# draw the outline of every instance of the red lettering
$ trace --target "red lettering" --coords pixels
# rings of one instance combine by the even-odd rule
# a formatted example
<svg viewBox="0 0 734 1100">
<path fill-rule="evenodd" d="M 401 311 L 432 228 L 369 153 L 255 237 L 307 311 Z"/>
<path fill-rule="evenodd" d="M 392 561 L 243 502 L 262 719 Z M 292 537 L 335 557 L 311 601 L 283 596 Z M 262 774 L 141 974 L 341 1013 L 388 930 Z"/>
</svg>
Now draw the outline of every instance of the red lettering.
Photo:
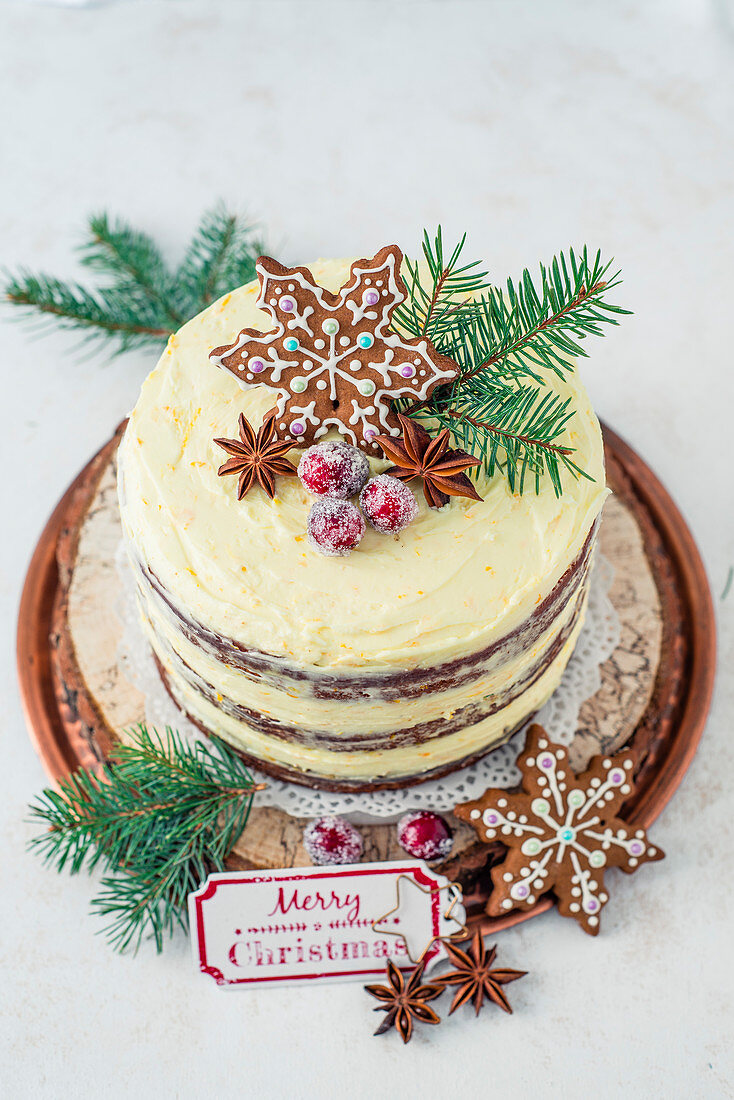
<svg viewBox="0 0 734 1100">
<path fill-rule="evenodd" d="M 236 941 L 231 947 L 228 954 L 229 960 L 231 964 L 238 967 L 249 965 L 251 961 L 250 954 L 250 945 L 245 941 Z M 241 961 L 240 957 L 240 953 L 244 954 L 246 961 Z"/>
<path fill-rule="evenodd" d="M 360 908 L 360 899 L 359 894 L 348 894 L 341 896 L 332 891 L 330 897 L 324 898 L 318 890 L 313 894 L 299 895 L 298 887 L 293 888 L 289 898 L 283 886 L 279 887 L 275 905 L 268 915 L 271 917 L 278 913 L 285 915 L 292 909 L 309 912 L 317 909 L 324 912 L 330 909 L 345 910 L 347 918 L 351 921 L 358 919 Z"/>
<path fill-rule="evenodd" d="M 369 951 L 366 941 L 347 942 L 342 942 L 342 958 L 346 960 L 350 958 L 355 959 L 362 957 L 369 957 Z"/>
</svg>

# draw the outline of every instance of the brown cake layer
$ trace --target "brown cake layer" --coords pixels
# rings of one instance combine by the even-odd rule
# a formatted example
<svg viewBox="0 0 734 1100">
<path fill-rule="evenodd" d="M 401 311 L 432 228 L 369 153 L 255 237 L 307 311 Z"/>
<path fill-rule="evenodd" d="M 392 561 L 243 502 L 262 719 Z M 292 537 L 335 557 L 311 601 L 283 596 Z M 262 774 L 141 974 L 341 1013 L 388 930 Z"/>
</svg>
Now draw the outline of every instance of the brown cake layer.
<svg viewBox="0 0 734 1100">
<path fill-rule="evenodd" d="M 255 680 L 259 680 L 276 689 L 288 690 L 308 682 L 313 697 L 317 699 L 343 701 L 378 699 L 385 702 L 399 701 L 442 692 L 473 682 L 480 672 L 487 672 L 502 664 L 514 654 L 526 651 L 538 641 L 578 590 L 586 578 L 599 520 L 591 528 L 579 555 L 560 578 L 552 590 L 520 626 L 477 652 L 428 668 L 416 668 L 387 673 L 358 671 L 323 672 L 317 667 L 298 668 L 283 658 L 244 646 L 232 639 L 217 635 L 177 607 L 153 571 L 141 562 L 137 563 L 138 580 L 147 598 L 152 594 L 164 612 L 173 616 L 182 635 L 213 658 Z"/>
<path fill-rule="evenodd" d="M 535 664 L 530 667 L 525 675 L 506 690 L 454 711 L 450 716 L 441 717 L 405 728 L 382 732 L 378 734 L 352 733 L 340 736 L 323 729 L 301 728 L 286 724 L 225 697 L 168 646 L 166 650 L 167 659 L 175 667 L 176 673 L 188 686 L 225 714 L 240 721 L 257 732 L 289 742 L 333 752 L 366 751 L 379 751 L 411 745 L 419 745 L 441 736 L 449 735 L 476 724 L 507 706 L 539 679 L 555 659 L 571 635 L 581 615 L 582 601 L 579 601 L 571 618 Z M 156 656 L 156 661 L 162 673 L 160 662 Z"/>
<path fill-rule="evenodd" d="M 276 779 L 322 790 L 341 792 L 365 792 L 401 789 L 439 778 L 477 762 L 487 754 L 486 748 L 444 766 L 427 770 L 418 775 L 391 779 L 379 778 L 373 781 L 362 779 L 349 780 L 343 779 L 331 779 L 309 773 L 298 771 L 255 757 L 228 743 L 230 748 L 244 761 L 254 768 Z M 170 685 L 168 676 L 156 658 L 156 662 L 163 684 L 172 700 L 192 723 L 207 737 L 212 737 L 212 731 L 181 705 Z M 531 712 L 493 744 L 491 748 L 496 748 L 505 743 L 529 721 L 535 717 L 535 712 Z"/>
</svg>

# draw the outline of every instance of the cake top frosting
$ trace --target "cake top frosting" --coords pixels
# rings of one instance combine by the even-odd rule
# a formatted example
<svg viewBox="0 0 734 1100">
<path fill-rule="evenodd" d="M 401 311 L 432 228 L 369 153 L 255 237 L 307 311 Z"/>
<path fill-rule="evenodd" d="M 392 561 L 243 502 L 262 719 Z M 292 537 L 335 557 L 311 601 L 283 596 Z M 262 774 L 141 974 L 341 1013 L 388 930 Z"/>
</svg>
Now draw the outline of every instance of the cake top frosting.
<svg viewBox="0 0 734 1100">
<path fill-rule="evenodd" d="M 435 664 L 479 649 L 524 622 L 579 553 L 606 495 L 600 428 L 578 373 L 570 368 L 564 379 L 549 377 L 548 388 L 570 401 L 575 413 L 559 442 L 575 449 L 574 458 L 591 478 L 565 479 L 563 496 L 556 497 L 550 479 L 542 479 L 539 492 L 513 493 L 504 478 L 480 475 L 476 483 L 482 501 L 454 497 L 442 510 L 429 509 L 419 493 L 419 516 L 396 538 L 369 530 L 355 553 L 343 558 L 321 557 L 306 541 L 306 517 L 313 500 L 296 477 L 278 479 L 275 501 L 256 487 L 240 502 L 228 479 L 216 476 L 222 455 L 213 439 L 233 436 L 241 412 L 256 428 L 273 405 L 273 391 L 259 386 L 243 390 L 234 375 L 208 360 L 212 351 L 241 329 L 265 330 L 271 322 L 257 305 L 259 286 L 255 281 L 220 299 L 175 334 L 141 391 L 120 448 L 121 507 L 124 526 L 134 551 L 170 594 L 171 600 L 204 626 L 243 645 L 275 655 L 302 667 L 396 669 Z M 310 269 L 319 285 L 335 293 L 349 277 L 349 261 L 316 262 Z M 388 460 L 369 458 L 374 474 L 389 468 Z"/>
</svg>

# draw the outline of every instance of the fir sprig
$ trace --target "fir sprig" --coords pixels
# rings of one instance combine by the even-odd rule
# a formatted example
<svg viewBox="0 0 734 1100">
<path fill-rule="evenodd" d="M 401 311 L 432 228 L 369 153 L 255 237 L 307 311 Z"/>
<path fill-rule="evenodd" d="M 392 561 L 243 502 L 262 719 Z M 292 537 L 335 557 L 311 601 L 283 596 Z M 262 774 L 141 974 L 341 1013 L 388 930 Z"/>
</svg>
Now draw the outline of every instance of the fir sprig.
<svg viewBox="0 0 734 1100">
<path fill-rule="evenodd" d="M 523 493 L 529 476 L 537 493 L 542 477 L 547 474 L 550 478 L 556 495 L 562 495 L 562 470 L 566 469 L 574 477 L 589 477 L 572 459 L 573 449 L 560 443 L 567 425 L 574 415 L 570 398 L 564 399 L 551 391 L 529 385 L 520 385 L 509 395 L 489 392 L 484 402 L 475 394 L 449 391 L 445 397 L 439 397 L 432 408 L 422 415 L 434 418 L 441 427 L 448 427 L 457 443 L 462 449 L 481 458 L 484 470 L 491 478 L 498 470 L 506 476 L 511 491 Z"/>
<path fill-rule="evenodd" d="M 106 212 L 90 217 L 89 228 L 91 239 L 80 247 L 80 259 L 83 264 L 108 279 L 117 290 L 136 302 L 141 307 L 151 306 L 160 320 L 163 329 L 180 326 L 187 318 L 176 305 L 175 282 L 157 245 L 148 235 L 134 229 L 121 220 L 111 221 Z"/>
<path fill-rule="evenodd" d="M 424 229 L 423 250 L 427 279 L 422 277 L 419 264 L 405 256 L 406 280 L 409 296 L 395 311 L 395 320 L 399 327 L 414 337 L 425 336 L 442 351 L 453 329 L 457 310 L 487 287 L 487 272 L 477 270 L 480 261 L 459 265 L 466 238 L 466 233 L 445 260 L 442 231 L 440 225 L 433 241 Z"/>
<path fill-rule="evenodd" d="M 569 358 L 587 355 L 582 342 L 590 335 L 604 336 L 602 324 L 618 325 L 616 316 L 630 312 L 607 302 L 604 297 L 622 282 L 619 271 L 610 274 L 612 262 L 604 263 L 599 251 L 591 261 L 585 246 L 578 257 L 573 249 L 554 257 L 548 266 L 540 265 L 539 278 L 534 279 L 526 268 L 517 282 L 508 278 L 504 292 L 490 286 L 477 300 L 466 305 L 457 321 L 458 326 L 466 329 L 474 363 L 462 378 L 463 383 L 491 368 L 497 375 L 528 376 L 541 383 L 543 379 L 537 372 L 537 368 L 550 370 L 562 377 L 569 368 Z"/>
<path fill-rule="evenodd" d="M 440 227 L 433 240 L 424 233 L 422 266 L 408 261 L 408 299 L 395 314 L 400 326 L 412 336 L 428 335 L 440 352 L 455 360 L 461 373 L 453 384 L 437 388 L 429 400 L 411 404 L 402 401 L 401 412 L 449 428 L 458 446 L 481 459 L 485 474 L 505 473 L 512 491 L 523 492 L 529 477 L 538 493 L 543 475 L 549 475 L 556 495 L 562 495 L 564 470 L 574 477 L 587 476 L 572 457 L 574 450 L 562 441 L 574 413 L 569 402 L 547 388 L 549 372 L 562 378 L 571 368 L 572 357 L 587 355 L 582 343 L 590 335 L 604 335 L 604 324 L 617 325 L 617 316 L 630 312 L 608 302 L 605 296 L 622 281 L 598 251 L 592 258 L 586 248 L 554 257 L 548 266 L 541 265 L 538 279 L 525 270 L 519 280 L 508 279 L 503 291 L 488 282 L 478 263 L 460 264 L 465 235 L 446 261 Z"/>
<path fill-rule="evenodd" d="M 227 211 L 221 204 L 203 216 L 196 233 L 189 245 L 176 274 L 175 282 L 185 314 L 190 317 L 224 294 L 254 279 L 256 275 L 255 265 L 257 258 L 265 251 L 265 244 L 252 227 L 237 216 Z"/>
<path fill-rule="evenodd" d="M 65 282 L 46 275 L 21 271 L 18 275 L 9 277 L 3 290 L 6 301 L 27 311 L 33 322 L 31 331 L 41 331 L 53 325 L 80 333 L 84 343 L 112 341 L 114 355 L 153 343 L 160 343 L 168 338 L 169 331 L 149 309 L 132 308 L 129 296 L 115 288 L 103 288 L 91 291 L 74 282 Z"/>
<path fill-rule="evenodd" d="M 187 897 L 212 871 L 223 870 L 225 858 L 246 825 L 254 792 L 260 788 L 240 759 L 221 741 L 190 746 L 171 728 L 162 733 L 140 726 L 130 744 L 119 744 L 99 776 L 83 769 L 62 780 L 56 789 L 46 789 L 31 808 L 31 819 L 45 828 L 31 843 L 58 872 L 67 867 L 72 874 L 101 865 L 105 871 L 100 895 L 92 902 L 95 912 L 110 919 L 105 932 L 116 950 L 137 949 L 142 939 L 151 935 L 160 952 L 165 938 L 178 927 L 187 928 Z"/>
<path fill-rule="evenodd" d="M 24 270 L 7 278 L 3 291 L 6 302 L 19 307 L 31 318 L 79 332 L 83 342 L 110 343 L 114 355 L 145 345 L 161 344 L 186 321 L 217 298 L 255 277 L 255 263 L 264 246 L 252 226 L 220 205 L 204 215 L 177 269 L 170 270 L 153 239 L 124 222 L 102 213 L 89 218 L 88 237 L 79 250 L 81 262 L 103 280 L 95 289 Z"/>
</svg>

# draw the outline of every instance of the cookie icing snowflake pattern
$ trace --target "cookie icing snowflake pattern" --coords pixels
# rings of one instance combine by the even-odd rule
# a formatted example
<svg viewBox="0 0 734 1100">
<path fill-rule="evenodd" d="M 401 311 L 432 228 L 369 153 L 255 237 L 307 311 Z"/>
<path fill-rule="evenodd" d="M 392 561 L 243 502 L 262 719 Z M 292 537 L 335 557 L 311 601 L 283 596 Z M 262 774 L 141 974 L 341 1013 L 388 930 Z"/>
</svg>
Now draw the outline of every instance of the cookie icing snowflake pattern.
<svg viewBox="0 0 734 1100">
<path fill-rule="evenodd" d="M 645 829 L 632 827 L 614 815 L 633 791 L 634 756 L 629 752 L 593 757 L 586 771 L 576 777 L 569 766 L 566 748 L 551 742 L 542 726 L 533 725 L 528 732 L 525 748 L 517 762 L 522 774 L 523 792 L 514 793 L 501 789 L 489 789 L 480 799 L 456 807 L 456 815 L 473 825 L 482 841 L 499 841 L 510 849 L 504 861 L 492 869 L 493 889 L 486 909 L 490 916 L 501 916 L 513 909 L 530 909 L 541 895 L 552 888 L 561 914 L 575 919 L 588 934 L 598 934 L 600 913 L 609 898 L 603 886 L 606 867 L 615 866 L 630 874 L 642 864 L 664 858 L 664 852 L 648 843 Z"/>
<path fill-rule="evenodd" d="M 334 427 L 367 453 L 380 454 L 377 435 L 400 436 L 400 425 L 390 403 L 401 396 L 424 401 L 438 384 L 451 382 L 459 373 L 456 363 L 439 353 L 426 338 L 407 339 L 389 328 L 393 311 L 408 295 L 400 273 L 402 253 L 396 246 L 385 246 L 370 260 L 360 259 L 351 264 L 350 277 L 336 295 L 320 287 L 307 267 L 287 268 L 269 257 L 259 258 L 256 268 L 260 283 L 259 306 L 269 313 L 276 327 L 269 333 L 244 328 L 233 343 L 212 350 L 210 361 L 230 371 L 245 389 L 262 384 L 277 392 L 276 425 L 279 438 L 308 447 Z"/>
</svg>

